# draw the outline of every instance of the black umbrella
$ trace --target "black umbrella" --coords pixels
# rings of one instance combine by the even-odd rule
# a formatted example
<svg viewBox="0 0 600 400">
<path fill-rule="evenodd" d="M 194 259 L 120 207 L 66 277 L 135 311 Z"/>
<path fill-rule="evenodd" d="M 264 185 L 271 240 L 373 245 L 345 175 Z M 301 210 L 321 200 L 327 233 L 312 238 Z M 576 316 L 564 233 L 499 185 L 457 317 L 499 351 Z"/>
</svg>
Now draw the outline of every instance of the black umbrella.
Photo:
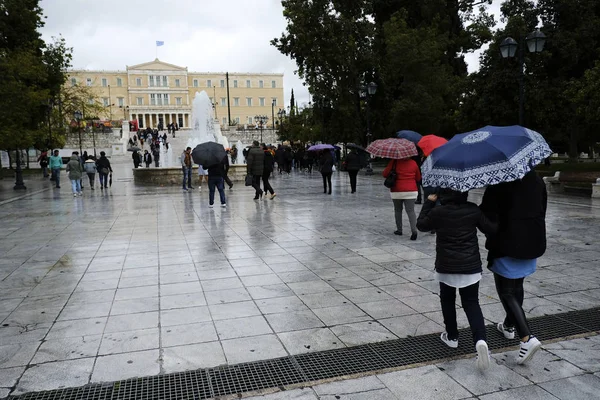
<svg viewBox="0 0 600 400">
<path fill-rule="evenodd" d="M 132 152 L 136 151 L 138 151 L 142 150 L 138 147 L 131 147 L 126 150 Z"/>
<path fill-rule="evenodd" d="M 112 186 L 113 178 L 112 172 L 110 173 L 109 186 L 113 187 Z"/>
<path fill-rule="evenodd" d="M 194 163 L 202 165 L 205 168 L 215 165 L 221 162 L 226 155 L 226 152 L 224 148 L 221 144 L 214 142 L 207 142 L 197 145 L 196 147 L 192 152 L 192 156 Z"/>
<path fill-rule="evenodd" d="M 352 143 L 350 143 L 346 145 L 347 148 L 356 149 L 361 151 L 365 151 L 366 153 L 366 149 L 359 145 Z"/>
</svg>

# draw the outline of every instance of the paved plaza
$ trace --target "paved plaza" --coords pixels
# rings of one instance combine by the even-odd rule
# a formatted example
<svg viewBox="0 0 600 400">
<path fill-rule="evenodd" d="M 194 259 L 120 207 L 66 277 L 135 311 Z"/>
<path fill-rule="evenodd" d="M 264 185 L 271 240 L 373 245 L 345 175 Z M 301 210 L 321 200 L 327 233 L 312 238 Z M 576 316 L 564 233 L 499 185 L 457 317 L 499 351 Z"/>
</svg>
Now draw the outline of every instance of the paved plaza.
<svg viewBox="0 0 600 400">
<path fill-rule="evenodd" d="M 11 202 L 8 197 L 0 206 L 0 396 L 67 387 L 255 361 L 435 333 L 444 330 L 438 295 L 438 285 L 433 279 L 435 235 L 421 233 L 416 241 L 393 235 L 395 228 L 392 203 L 380 177 L 359 176 L 358 192 L 351 195 L 347 173 L 335 173 L 333 195 L 322 194 L 321 174 L 294 173 L 271 180 L 278 197 L 273 200 L 252 201 L 254 191 L 239 184 L 227 192 L 227 208 L 208 208 L 208 187 L 185 193 L 178 187 L 135 187 L 128 161 L 115 166 L 113 187 L 105 191 L 90 191 L 86 183 L 83 198 L 72 198 L 64 173 L 62 190 L 37 182 L 35 193 Z M 458 398 L 513 399 L 515 387 L 528 386 L 517 393 L 525 399 L 568 398 L 574 387 L 594 388 L 594 395 L 600 390 L 600 339 L 592 337 L 548 344 L 537 362 L 517 368 L 505 353 L 494 354 L 495 363 L 483 380 L 474 370 L 474 360 L 460 360 L 270 395 L 264 399 L 351 399 Z M 530 317 L 600 307 L 600 200 L 552 195 L 547 211 L 548 249 L 534 275 L 526 281 L 525 309 Z M 486 323 L 501 321 L 504 315 L 490 272 L 485 271 L 479 295 Z M 465 314 L 458 312 L 459 327 L 468 327 Z M 482 192 L 473 193 L 472 200 L 479 203 Z M 484 236 L 479 235 L 484 260 Z M 404 232 L 410 232 L 406 218 Z"/>
</svg>

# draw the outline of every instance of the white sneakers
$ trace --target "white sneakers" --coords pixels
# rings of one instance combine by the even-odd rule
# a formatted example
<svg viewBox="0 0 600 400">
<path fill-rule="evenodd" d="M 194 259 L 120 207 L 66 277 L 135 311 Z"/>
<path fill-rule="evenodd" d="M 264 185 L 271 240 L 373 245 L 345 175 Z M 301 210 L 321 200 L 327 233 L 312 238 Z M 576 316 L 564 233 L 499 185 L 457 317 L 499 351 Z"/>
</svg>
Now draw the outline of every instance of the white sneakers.
<svg viewBox="0 0 600 400">
<path fill-rule="evenodd" d="M 515 328 L 513 327 L 507 327 L 502 323 L 498 323 L 497 326 L 497 330 L 503 334 L 505 338 L 511 340 L 515 338 Z"/>
<path fill-rule="evenodd" d="M 227 207 L 226 204 L 221 204 L 221 205 L 222 208 L 226 208 Z"/>
<path fill-rule="evenodd" d="M 531 336 L 527 342 L 520 342 L 520 349 L 519 353 L 517 357 L 517 364 L 521 365 L 528 361 L 541 347 L 541 343 L 535 336 Z"/>
<path fill-rule="evenodd" d="M 478 340 L 475 347 L 477 353 L 476 364 L 479 369 L 482 370 L 489 368 L 490 362 L 490 355 L 487 344 L 484 340 Z"/>
<path fill-rule="evenodd" d="M 448 347 L 453 348 L 457 348 L 458 346 L 458 339 L 449 339 L 448 336 L 447 332 L 443 332 L 440 336 L 440 338 Z"/>
</svg>

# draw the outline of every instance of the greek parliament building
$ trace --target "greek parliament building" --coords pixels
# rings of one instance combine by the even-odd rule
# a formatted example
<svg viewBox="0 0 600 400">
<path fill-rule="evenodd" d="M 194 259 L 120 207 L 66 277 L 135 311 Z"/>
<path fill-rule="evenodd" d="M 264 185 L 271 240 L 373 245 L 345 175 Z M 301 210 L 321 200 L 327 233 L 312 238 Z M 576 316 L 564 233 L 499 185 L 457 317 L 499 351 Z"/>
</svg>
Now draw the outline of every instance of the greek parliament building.
<svg viewBox="0 0 600 400">
<path fill-rule="evenodd" d="M 137 120 L 140 128 L 157 127 L 161 122 L 165 128 L 167 124 L 176 123 L 182 128 L 190 128 L 192 102 L 196 92 L 206 91 L 215 107 L 215 117 L 224 128 L 230 124 L 255 126 L 254 115 L 266 115 L 269 119 L 265 128 L 272 126 L 272 104 L 276 113 L 283 104 L 283 74 L 257 73 L 229 73 L 189 72 L 187 67 L 177 66 L 157 60 L 128 67 L 123 71 L 69 70 L 67 85 L 84 85 L 92 87 L 97 97 L 88 101 L 101 103 L 106 109 L 105 120 Z"/>
</svg>

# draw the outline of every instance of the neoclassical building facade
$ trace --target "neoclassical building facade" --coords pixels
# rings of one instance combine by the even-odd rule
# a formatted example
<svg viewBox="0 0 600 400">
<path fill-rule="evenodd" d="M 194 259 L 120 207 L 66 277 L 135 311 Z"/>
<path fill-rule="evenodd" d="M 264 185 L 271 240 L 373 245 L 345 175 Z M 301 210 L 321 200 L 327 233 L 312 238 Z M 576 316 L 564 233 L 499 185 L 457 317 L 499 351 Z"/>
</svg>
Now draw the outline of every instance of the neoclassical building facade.
<svg viewBox="0 0 600 400">
<path fill-rule="evenodd" d="M 189 72 L 187 67 L 177 66 L 157 60 L 128 67 L 123 71 L 69 70 L 67 85 L 84 85 L 92 87 L 96 98 L 87 100 L 91 102 L 98 102 L 104 106 L 105 112 L 104 118 L 108 120 L 137 120 L 140 128 L 157 127 L 161 122 L 165 128 L 167 124 L 176 123 L 182 128 L 189 128 L 192 102 L 196 92 L 206 91 L 214 106 L 215 118 L 225 127 L 231 124 L 255 126 L 254 117 L 258 115 L 266 115 L 269 119 L 265 128 L 273 126 L 272 114 L 284 107 L 283 74 L 261 73 L 229 73 Z"/>
</svg>

